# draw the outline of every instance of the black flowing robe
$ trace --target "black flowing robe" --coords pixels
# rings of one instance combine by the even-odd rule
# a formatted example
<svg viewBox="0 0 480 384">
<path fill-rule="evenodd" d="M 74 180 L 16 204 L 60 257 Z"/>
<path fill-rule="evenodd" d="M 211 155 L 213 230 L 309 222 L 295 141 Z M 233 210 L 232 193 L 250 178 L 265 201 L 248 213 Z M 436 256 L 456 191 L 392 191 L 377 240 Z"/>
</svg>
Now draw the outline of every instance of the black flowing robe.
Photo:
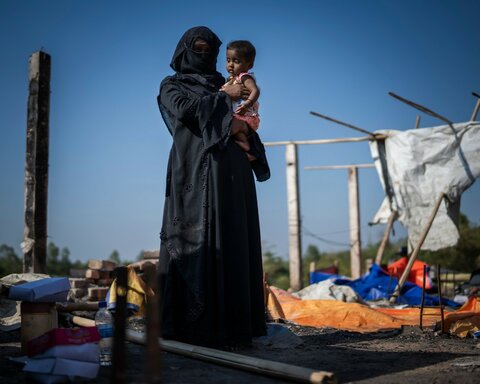
<svg viewBox="0 0 480 384">
<path fill-rule="evenodd" d="M 163 337 L 200 345 L 219 347 L 251 341 L 252 337 L 264 335 L 266 330 L 264 301 L 261 244 L 256 193 L 251 164 L 243 151 L 229 136 L 232 115 L 230 98 L 199 74 L 178 74 L 165 78 L 161 85 L 158 100 L 162 116 L 173 138 L 168 164 L 163 222 L 161 234 L 160 263 L 161 286 L 162 332 Z M 270 176 L 264 173 L 257 179 L 264 180 Z"/>
</svg>

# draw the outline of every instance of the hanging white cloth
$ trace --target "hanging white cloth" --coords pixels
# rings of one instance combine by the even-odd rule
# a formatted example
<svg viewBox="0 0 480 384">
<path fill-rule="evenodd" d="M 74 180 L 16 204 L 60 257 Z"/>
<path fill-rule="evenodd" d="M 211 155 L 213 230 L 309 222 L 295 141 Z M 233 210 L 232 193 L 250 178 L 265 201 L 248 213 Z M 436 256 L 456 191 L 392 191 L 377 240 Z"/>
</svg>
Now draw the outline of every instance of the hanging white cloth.
<svg viewBox="0 0 480 384">
<path fill-rule="evenodd" d="M 422 231 L 427 223 L 436 202 L 442 192 L 447 195 L 443 202 L 421 249 L 428 250 L 435 250 L 457 244 L 459 236 L 457 225 L 461 194 L 480 176 L 480 122 L 468 122 L 463 123 L 403 131 L 389 130 L 376 131 L 375 133 L 388 135 L 384 141 L 370 141 L 370 148 L 380 180 L 386 193 L 386 197 L 374 218 L 372 223 L 386 223 L 392 210 L 397 210 L 401 222 L 407 228 L 409 239 L 415 247 L 418 242 Z"/>
</svg>

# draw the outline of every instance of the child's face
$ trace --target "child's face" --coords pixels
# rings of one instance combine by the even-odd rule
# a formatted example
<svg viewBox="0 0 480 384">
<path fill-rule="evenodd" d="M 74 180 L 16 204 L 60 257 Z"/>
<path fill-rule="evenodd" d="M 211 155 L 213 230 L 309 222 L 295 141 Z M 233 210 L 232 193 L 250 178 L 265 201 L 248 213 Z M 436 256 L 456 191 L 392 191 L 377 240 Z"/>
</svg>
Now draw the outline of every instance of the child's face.
<svg viewBox="0 0 480 384">
<path fill-rule="evenodd" d="M 237 50 L 231 49 L 227 49 L 226 56 L 226 68 L 227 72 L 231 75 L 236 76 L 243 72 L 247 72 L 252 67 L 251 62 L 247 61 L 242 57 L 238 54 Z"/>
</svg>

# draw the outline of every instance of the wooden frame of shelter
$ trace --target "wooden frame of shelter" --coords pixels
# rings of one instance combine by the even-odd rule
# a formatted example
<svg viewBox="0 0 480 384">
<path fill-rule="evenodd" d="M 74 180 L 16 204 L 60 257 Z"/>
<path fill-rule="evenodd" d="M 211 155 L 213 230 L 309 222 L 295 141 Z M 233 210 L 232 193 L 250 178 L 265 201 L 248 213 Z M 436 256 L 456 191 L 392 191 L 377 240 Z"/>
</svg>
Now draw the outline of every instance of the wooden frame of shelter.
<svg viewBox="0 0 480 384">
<path fill-rule="evenodd" d="M 316 112 L 309 112 L 314 115 L 369 135 L 365 137 L 316 140 L 307 140 L 267 142 L 264 146 L 286 146 L 287 199 L 288 209 L 290 286 L 292 290 L 298 290 L 302 288 L 301 237 L 301 228 L 297 145 L 313 145 L 337 143 L 358 142 L 374 140 L 385 140 L 387 136 L 374 133 Z M 349 187 L 350 193 L 349 204 L 351 251 L 351 271 L 352 277 L 359 277 L 361 265 L 360 244 L 360 235 L 358 222 L 359 218 L 358 201 L 358 189 L 357 170 L 355 165 L 344 166 L 309 167 L 309 169 L 334 169 L 349 168 Z M 420 240 L 412 252 L 406 268 L 390 300 L 394 303 L 409 273 L 432 224 L 439 207 L 445 194 L 440 194 L 427 226 L 425 227 Z M 386 229 L 378 250 L 375 261 L 377 265 L 381 263 L 383 253 L 388 242 L 393 223 L 398 217 L 398 211 L 392 211 L 387 223 Z M 451 121 L 427 108 L 399 96 L 389 91 L 389 95 L 429 115 L 437 118 L 448 124 L 453 124 Z M 475 121 L 480 108 L 480 95 L 472 91 L 472 95 L 478 99 L 474 108 L 470 121 Z M 416 116 L 415 128 L 420 128 L 420 116 Z M 357 188 L 357 194 L 354 193 Z"/>
<path fill-rule="evenodd" d="M 286 167 L 287 189 L 288 213 L 289 243 L 289 261 L 290 283 L 291 289 L 297 291 L 302 288 L 301 235 L 300 203 L 299 192 L 298 162 L 297 149 L 297 145 L 312 145 L 361 142 L 385 138 L 385 135 L 379 135 L 319 114 L 315 112 L 310 113 L 322 117 L 366 134 L 369 135 L 363 137 L 314 140 L 292 141 L 265 142 L 265 147 L 278 146 L 285 146 L 286 152 Z M 351 248 L 352 277 L 359 277 L 361 273 L 360 237 L 359 222 L 358 193 L 358 175 L 357 168 L 350 166 L 349 173 L 349 205 Z"/>
</svg>

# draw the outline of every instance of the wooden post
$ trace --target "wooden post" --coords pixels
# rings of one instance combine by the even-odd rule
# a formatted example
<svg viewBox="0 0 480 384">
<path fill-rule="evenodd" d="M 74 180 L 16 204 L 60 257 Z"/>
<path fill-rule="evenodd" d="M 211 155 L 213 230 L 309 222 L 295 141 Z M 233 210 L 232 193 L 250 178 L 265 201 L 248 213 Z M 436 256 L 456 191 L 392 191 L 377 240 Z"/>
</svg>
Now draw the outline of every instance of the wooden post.
<svg viewBox="0 0 480 384">
<path fill-rule="evenodd" d="M 29 90 L 27 120 L 26 145 L 24 208 L 24 238 L 22 244 L 22 249 L 24 254 L 23 263 L 23 273 L 46 273 L 47 212 L 48 188 L 49 125 L 50 84 L 51 58 L 47 53 L 40 51 L 32 54 L 29 60 Z"/>
<path fill-rule="evenodd" d="M 126 329 L 127 307 L 128 275 L 127 267 L 117 267 L 115 271 L 117 287 L 116 288 L 116 304 L 114 316 L 114 333 L 112 357 L 111 384 L 123 384 L 127 382 L 126 377 L 126 362 L 125 339 Z"/>
<path fill-rule="evenodd" d="M 416 117 L 415 129 L 418 129 L 420 126 L 421 117 L 422 116 L 418 115 Z"/>
<path fill-rule="evenodd" d="M 356 166 L 351 166 L 348 171 L 349 208 L 349 220 L 351 249 L 350 253 L 351 267 L 351 277 L 354 279 L 361 277 L 361 249 L 360 226 L 359 198 L 358 185 L 358 174 Z"/>
<path fill-rule="evenodd" d="M 382 259 L 384 251 L 388 242 L 391 230 L 394 222 L 398 216 L 398 212 L 396 211 L 392 211 L 390 215 L 388 220 L 386 229 L 380 245 L 376 256 L 375 263 L 380 266 L 381 264 Z"/>
<path fill-rule="evenodd" d="M 286 144 L 286 167 L 287 189 L 288 211 L 289 245 L 289 261 L 290 283 L 290 287 L 293 291 L 297 291 L 302 288 L 301 235 L 300 203 L 299 196 L 298 163 L 297 148 L 297 144 Z"/>
<path fill-rule="evenodd" d="M 336 384 L 337 380 L 333 372 L 323 371 L 319 371 L 309 368 L 305 368 L 274 361 L 266 360 L 256 357 L 233 353 L 216 349 L 193 345 L 172 340 L 163 340 L 159 339 L 158 342 L 164 351 L 220 365 L 281 379 L 281 381 L 288 381 L 304 383 L 327 384 Z M 145 334 L 137 331 L 127 330 L 127 339 L 132 342 L 140 344 L 145 344 Z"/>
<path fill-rule="evenodd" d="M 439 197 L 428 221 L 426 225 L 423 230 L 418 243 L 415 248 L 399 281 L 390 300 L 391 305 L 392 303 L 393 305 L 400 294 L 402 288 L 408 276 L 415 261 L 426 238 L 440 206 L 446 194 L 441 193 Z"/>
<path fill-rule="evenodd" d="M 480 97 L 477 101 L 472 114 L 470 121 L 476 121 L 477 115 L 480 108 Z"/>
<path fill-rule="evenodd" d="M 156 271 L 156 267 L 154 265 L 150 265 L 145 268 L 146 281 L 148 289 L 146 295 L 147 299 L 146 304 L 146 329 L 145 358 L 146 362 L 145 379 L 145 383 L 152 384 L 158 384 L 162 382 L 161 369 L 161 363 L 160 359 L 161 353 L 158 341 L 160 334 L 160 327 L 159 304 L 156 295 L 158 295 L 158 284 Z"/>
</svg>

